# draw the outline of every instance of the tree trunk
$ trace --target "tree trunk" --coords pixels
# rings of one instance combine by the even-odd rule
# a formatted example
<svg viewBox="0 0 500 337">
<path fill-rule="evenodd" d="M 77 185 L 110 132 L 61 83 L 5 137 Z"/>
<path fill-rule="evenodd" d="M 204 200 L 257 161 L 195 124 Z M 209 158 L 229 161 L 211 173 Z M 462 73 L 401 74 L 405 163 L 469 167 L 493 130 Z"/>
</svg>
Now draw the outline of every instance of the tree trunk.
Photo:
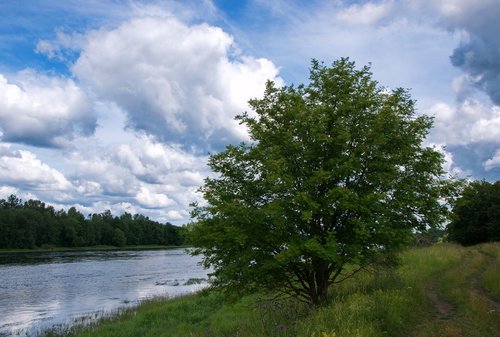
<svg viewBox="0 0 500 337">
<path fill-rule="evenodd" d="M 329 275 L 327 266 L 320 262 L 314 273 L 314 284 L 312 285 L 310 294 L 311 302 L 316 306 L 325 306 L 328 302 L 328 291 L 329 283 L 328 285 Z"/>
</svg>

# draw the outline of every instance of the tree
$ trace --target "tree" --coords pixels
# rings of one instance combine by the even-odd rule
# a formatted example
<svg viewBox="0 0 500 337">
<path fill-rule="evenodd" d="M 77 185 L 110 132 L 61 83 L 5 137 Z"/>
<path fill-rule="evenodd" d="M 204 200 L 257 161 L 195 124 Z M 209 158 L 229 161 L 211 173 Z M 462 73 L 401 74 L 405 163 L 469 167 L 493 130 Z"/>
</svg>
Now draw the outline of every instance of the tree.
<svg viewBox="0 0 500 337">
<path fill-rule="evenodd" d="M 113 231 L 112 240 L 112 244 L 115 246 L 120 246 L 118 247 L 124 246 L 126 245 L 127 239 L 124 232 L 120 229 L 119 228 L 115 228 Z"/>
<path fill-rule="evenodd" d="M 73 206 L 67 212 L 62 209 L 58 211 L 41 201 L 31 199 L 25 202 L 14 195 L 10 195 L 7 200 L 0 198 L 0 248 L 31 248 L 47 246 L 61 246 L 65 247 L 88 246 L 103 244 L 122 246 L 128 244 L 166 244 L 181 245 L 183 239 L 180 235 L 180 228 L 169 223 L 162 224 L 138 214 L 134 215 L 126 213 L 119 217 L 114 217 L 109 210 L 99 214 L 89 214 L 88 219 Z"/>
<path fill-rule="evenodd" d="M 452 220 L 447 227 L 449 238 L 451 241 L 455 241 L 463 245 L 472 245 L 480 243 L 500 240 L 500 180 L 494 183 L 490 183 L 486 181 L 472 181 L 464 190 L 462 195 L 456 202 L 453 207 L 452 216 Z"/>
<path fill-rule="evenodd" d="M 330 67 L 313 60 L 308 85 L 278 87 L 268 81 L 263 98 L 249 101 L 257 116 L 245 113 L 236 118 L 247 126 L 252 142 L 227 147 L 224 151 L 210 156 L 209 165 L 217 175 L 207 179 L 201 189 L 207 205 L 194 204 L 189 237 L 195 247 L 193 254 L 202 254 L 204 266 L 213 268 L 214 286 L 229 290 L 251 291 L 264 288 L 288 294 L 317 305 L 324 305 L 328 299 L 328 288 L 371 264 L 389 260 L 412 236 L 413 231 L 436 226 L 443 220 L 447 210 L 442 201 L 450 187 L 441 179 L 443 158 L 439 152 L 422 144 L 433 122 L 430 117 L 416 115 L 413 101 L 405 89 L 389 90 L 378 85 L 367 66 L 358 70 L 350 59 L 340 59 Z"/>
</svg>

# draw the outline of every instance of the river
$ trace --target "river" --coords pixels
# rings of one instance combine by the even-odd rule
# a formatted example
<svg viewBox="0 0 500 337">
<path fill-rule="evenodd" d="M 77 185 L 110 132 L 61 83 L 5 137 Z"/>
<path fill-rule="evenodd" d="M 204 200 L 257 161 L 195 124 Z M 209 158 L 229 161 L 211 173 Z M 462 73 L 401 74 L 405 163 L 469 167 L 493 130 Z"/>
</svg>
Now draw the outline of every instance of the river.
<svg viewBox="0 0 500 337">
<path fill-rule="evenodd" d="M 111 314 L 123 308 L 133 306 L 146 299 L 158 296 L 173 297 L 198 290 L 206 285 L 207 273 L 199 264 L 200 258 L 188 255 L 183 248 L 170 250 L 63 252 L 8 254 L 0 254 L 0 336 L 35 336 L 44 330 L 69 325 L 79 320 Z"/>
</svg>

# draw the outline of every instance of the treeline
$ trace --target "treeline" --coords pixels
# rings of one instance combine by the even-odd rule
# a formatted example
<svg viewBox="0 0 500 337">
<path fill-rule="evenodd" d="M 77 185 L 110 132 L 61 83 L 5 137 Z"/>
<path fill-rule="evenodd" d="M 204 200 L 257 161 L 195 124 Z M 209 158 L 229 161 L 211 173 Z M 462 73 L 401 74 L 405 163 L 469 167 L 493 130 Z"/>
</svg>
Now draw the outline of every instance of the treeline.
<svg viewBox="0 0 500 337">
<path fill-rule="evenodd" d="M 168 223 L 164 224 L 154 221 L 143 215 L 126 213 L 118 217 L 112 215 L 109 210 L 99 214 L 92 214 L 86 217 L 73 207 L 68 210 L 57 210 L 41 201 L 37 200 L 29 200 L 24 202 L 12 194 L 6 199 L 0 199 L 0 248 L 70 247 L 80 247 L 102 245 L 124 246 L 129 245 L 179 245 L 183 242 L 180 232 L 181 228 Z"/>
<path fill-rule="evenodd" d="M 482 181 L 471 181 L 465 188 L 461 196 L 453 206 L 452 218 L 447 228 L 449 240 L 457 242 L 463 245 L 473 245 L 485 242 L 489 242 L 500 241 L 500 180 L 493 183 Z"/>
</svg>

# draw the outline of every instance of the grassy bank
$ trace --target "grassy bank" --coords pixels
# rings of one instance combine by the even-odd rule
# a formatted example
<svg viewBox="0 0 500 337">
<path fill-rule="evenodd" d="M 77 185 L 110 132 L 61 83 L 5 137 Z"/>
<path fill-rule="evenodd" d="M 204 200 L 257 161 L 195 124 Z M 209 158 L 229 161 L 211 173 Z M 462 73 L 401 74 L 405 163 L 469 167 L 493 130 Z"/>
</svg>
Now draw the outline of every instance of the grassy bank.
<svg viewBox="0 0 500 337">
<path fill-rule="evenodd" d="M 227 302 L 222 294 L 208 292 L 171 300 L 152 300 L 112 318 L 104 319 L 95 325 L 65 333 L 71 336 L 184 336 L 264 336 L 367 337 L 399 336 L 403 337 L 464 336 L 500 336 L 500 276 L 499 269 L 500 243 L 466 248 L 447 244 L 409 250 L 401 255 L 401 265 L 396 268 L 361 273 L 332 289 L 331 304 L 321 309 L 316 309 L 290 301 L 271 301 L 257 295 L 244 297 L 235 302 Z"/>
</svg>

